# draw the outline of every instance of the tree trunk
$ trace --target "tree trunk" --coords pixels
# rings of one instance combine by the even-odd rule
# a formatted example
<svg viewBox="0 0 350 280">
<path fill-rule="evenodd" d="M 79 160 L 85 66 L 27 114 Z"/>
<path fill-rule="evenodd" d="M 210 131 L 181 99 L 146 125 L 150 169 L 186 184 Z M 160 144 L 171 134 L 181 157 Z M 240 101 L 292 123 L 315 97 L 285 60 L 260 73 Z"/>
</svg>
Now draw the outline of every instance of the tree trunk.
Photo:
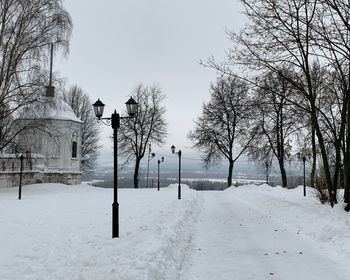
<svg viewBox="0 0 350 280">
<path fill-rule="evenodd" d="M 350 203 L 350 100 L 349 98 L 348 105 L 348 113 L 346 126 L 345 143 L 344 166 L 344 202 L 346 203 Z M 350 207 L 350 204 L 348 204 L 348 207 Z"/>
<path fill-rule="evenodd" d="M 287 188 L 287 178 L 286 171 L 284 166 L 284 162 L 282 158 L 280 161 L 279 159 L 280 174 L 281 172 L 282 186 L 283 188 Z"/>
<path fill-rule="evenodd" d="M 344 202 L 346 203 L 350 202 L 349 199 L 350 198 L 349 195 L 350 174 L 350 170 L 349 153 L 349 132 L 347 132 L 345 147 L 344 160 L 343 175 L 344 173 Z"/>
<path fill-rule="evenodd" d="M 283 116 L 284 118 L 283 112 L 283 108 L 281 108 L 281 114 L 280 112 L 281 117 L 280 126 L 280 137 L 279 146 L 277 147 L 279 150 L 279 163 L 282 181 L 282 186 L 283 188 L 287 188 L 287 178 L 286 171 L 284 165 L 285 152 L 284 149 L 284 134 L 283 127 L 284 129 Z"/>
<path fill-rule="evenodd" d="M 349 188 L 350 190 L 349 185 L 349 173 L 345 173 L 344 171 L 345 176 L 344 174 L 344 201 L 345 203 L 349 203 L 350 201 Z M 349 172 L 349 168 L 347 166 L 347 172 Z"/>
<path fill-rule="evenodd" d="M 136 157 L 136 161 L 134 175 L 134 188 L 138 188 L 138 185 L 139 181 L 138 176 L 140 164 L 140 162 L 142 158 L 138 157 Z"/>
<path fill-rule="evenodd" d="M 349 203 L 350 201 L 350 186 L 349 188 L 350 180 L 350 171 L 349 152 L 349 145 L 347 142 L 346 153 L 344 156 L 344 201 L 345 203 Z M 348 142 L 348 139 L 347 140 Z"/>
<path fill-rule="evenodd" d="M 341 142 L 342 138 L 341 138 L 335 141 L 336 158 L 335 163 L 334 169 L 335 168 L 333 176 L 333 180 L 332 201 L 333 202 L 336 204 L 338 203 L 337 198 L 337 188 L 339 181 L 339 177 L 341 169 Z"/>
<path fill-rule="evenodd" d="M 228 182 L 228 187 L 232 186 L 232 176 L 234 163 L 233 160 L 229 160 L 229 166 L 228 175 L 228 179 L 227 184 Z"/>
<path fill-rule="evenodd" d="M 314 126 L 312 125 L 311 131 L 312 135 L 311 134 L 312 140 L 312 167 L 310 177 L 310 186 L 313 188 L 315 188 L 315 183 L 316 167 L 317 159 L 316 142 L 316 138 Z"/>
<path fill-rule="evenodd" d="M 326 147 L 321 129 L 318 123 L 315 111 L 316 111 L 314 107 L 314 111 L 311 117 L 314 126 L 320 149 L 322 160 L 323 166 L 323 170 L 325 174 L 326 185 L 327 187 L 330 199 L 330 203 L 333 208 L 335 201 L 334 199 L 335 197 L 333 186 L 333 183 L 331 175 L 330 165 L 328 160 Z"/>
</svg>

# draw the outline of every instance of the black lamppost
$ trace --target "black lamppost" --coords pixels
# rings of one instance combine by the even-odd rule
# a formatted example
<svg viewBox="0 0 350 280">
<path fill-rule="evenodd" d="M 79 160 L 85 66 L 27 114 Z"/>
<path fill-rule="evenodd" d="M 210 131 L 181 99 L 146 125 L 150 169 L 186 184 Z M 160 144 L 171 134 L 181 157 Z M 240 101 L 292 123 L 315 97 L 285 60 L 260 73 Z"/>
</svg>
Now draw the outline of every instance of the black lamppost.
<svg viewBox="0 0 350 280">
<path fill-rule="evenodd" d="M 19 155 L 20 163 L 20 173 L 19 188 L 18 199 L 21 200 L 22 188 L 22 181 L 23 167 L 23 163 L 24 157 L 23 152 L 20 157 Z M 27 150 L 26 154 L 26 158 L 29 158 L 29 153 Z M 18 152 L 16 152 L 16 157 L 18 157 Z"/>
<path fill-rule="evenodd" d="M 155 157 L 155 153 L 152 153 L 151 146 L 151 142 L 149 145 L 148 158 L 147 173 L 146 188 L 148 188 L 149 176 L 149 164 L 151 160 Z"/>
<path fill-rule="evenodd" d="M 22 186 L 22 178 L 23 166 L 23 162 L 24 158 L 23 154 L 19 157 L 20 159 L 20 174 L 19 189 L 19 194 L 18 199 L 21 200 Z"/>
<path fill-rule="evenodd" d="M 180 201 L 181 197 L 181 157 L 182 153 L 180 149 L 178 152 L 175 152 L 178 154 L 179 160 L 179 177 L 178 194 L 178 198 Z M 174 155 L 175 151 L 175 146 L 173 145 L 172 144 L 171 149 L 171 150 Z"/>
<path fill-rule="evenodd" d="M 266 172 L 266 184 L 269 184 L 269 180 L 268 176 L 269 170 L 269 162 L 267 161 L 265 162 Z"/>
<path fill-rule="evenodd" d="M 120 126 L 120 119 L 123 119 L 133 117 L 136 113 L 137 107 L 137 103 L 132 97 L 125 103 L 129 117 L 121 117 L 116 111 L 116 109 L 110 118 L 102 118 L 105 104 L 104 104 L 98 99 L 93 105 L 96 117 L 98 118 L 98 122 L 101 122 L 106 125 L 111 126 L 113 130 L 114 150 L 114 200 L 112 206 L 112 238 L 119 237 L 119 214 L 118 191 L 118 178 L 117 171 L 118 165 L 117 154 L 118 156 L 117 135 L 118 129 Z"/>
<path fill-rule="evenodd" d="M 160 189 L 160 179 L 159 181 L 160 173 L 160 163 L 163 162 L 164 162 L 164 157 L 162 157 L 161 160 L 158 160 L 158 182 L 157 187 L 158 185 L 158 192 Z"/>
</svg>

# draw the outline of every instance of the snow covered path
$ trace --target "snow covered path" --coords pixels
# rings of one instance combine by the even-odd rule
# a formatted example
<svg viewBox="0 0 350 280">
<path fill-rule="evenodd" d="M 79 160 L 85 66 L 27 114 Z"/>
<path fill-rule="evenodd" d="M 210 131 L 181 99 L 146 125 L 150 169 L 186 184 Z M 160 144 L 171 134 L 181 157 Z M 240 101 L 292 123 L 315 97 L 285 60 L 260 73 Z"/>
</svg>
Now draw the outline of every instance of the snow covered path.
<svg viewBox="0 0 350 280">
<path fill-rule="evenodd" d="M 229 279 L 247 280 L 258 279 L 278 279 L 289 280 L 304 279 L 313 280 L 330 279 L 335 280 L 348 279 L 349 271 L 343 271 L 344 260 L 333 261 L 327 254 L 320 250 L 316 243 L 279 222 L 269 215 L 264 208 L 258 209 L 242 198 L 239 193 L 227 191 L 223 192 L 198 192 L 204 199 L 202 210 L 199 217 L 197 228 L 192 241 L 192 248 L 189 252 L 184 262 L 186 264 L 183 270 L 181 279 L 191 280 L 198 279 L 218 279 L 222 280 Z"/>
<path fill-rule="evenodd" d="M 0 280 L 197 280 L 263 280 L 267 279 L 292 280 L 338 280 L 349 279 L 350 271 L 350 215 L 341 208 L 345 205 L 340 204 L 333 208 L 319 203 L 308 189 L 308 196 L 304 198 L 300 189 L 288 190 L 277 187 L 273 188 L 266 185 L 234 187 L 218 192 L 210 191 L 196 192 L 183 185 L 181 201 L 177 199 L 177 184 L 159 190 L 151 189 L 119 189 L 120 215 L 120 238 L 111 239 L 111 207 L 114 190 L 97 188 L 86 185 L 68 186 L 60 184 L 38 184 L 24 187 L 21 202 L 17 198 L 18 188 L 0 189 Z"/>
</svg>

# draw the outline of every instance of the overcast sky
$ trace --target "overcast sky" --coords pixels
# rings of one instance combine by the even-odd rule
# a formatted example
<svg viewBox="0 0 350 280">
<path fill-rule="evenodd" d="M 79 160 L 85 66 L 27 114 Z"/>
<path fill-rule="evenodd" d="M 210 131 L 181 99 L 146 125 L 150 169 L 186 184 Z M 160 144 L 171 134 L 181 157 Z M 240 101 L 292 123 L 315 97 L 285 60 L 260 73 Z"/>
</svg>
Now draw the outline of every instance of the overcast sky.
<svg viewBox="0 0 350 280">
<path fill-rule="evenodd" d="M 140 83 L 147 85 L 158 83 L 167 97 L 164 104 L 167 108 L 168 136 L 167 143 L 161 148 L 153 147 L 154 152 L 170 152 L 171 145 L 181 148 L 184 156 L 199 157 L 190 147 L 192 143 L 185 137 L 193 127 L 193 121 L 201 112 L 202 103 L 209 100 L 208 85 L 216 80 L 216 72 L 199 65 L 200 60 L 205 60 L 212 54 L 219 62 L 225 58 L 225 50 L 231 46 L 224 29 L 239 31 L 243 27 L 244 17 L 241 13 L 242 8 L 238 0 L 99 0 L 65 0 L 64 5 L 71 15 L 74 24 L 69 57 L 65 59 L 57 56 L 54 69 L 67 78 L 68 84 L 78 84 L 88 93 L 94 102 L 98 97 L 106 104 L 105 111 L 108 117 L 115 108 L 120 113 L 124 111 L 126 102 L 131 91 Z M 100 140 L 104 145 L 100 162 L 112 161 L 111 128 L 105 128 Z"/>
</svg>

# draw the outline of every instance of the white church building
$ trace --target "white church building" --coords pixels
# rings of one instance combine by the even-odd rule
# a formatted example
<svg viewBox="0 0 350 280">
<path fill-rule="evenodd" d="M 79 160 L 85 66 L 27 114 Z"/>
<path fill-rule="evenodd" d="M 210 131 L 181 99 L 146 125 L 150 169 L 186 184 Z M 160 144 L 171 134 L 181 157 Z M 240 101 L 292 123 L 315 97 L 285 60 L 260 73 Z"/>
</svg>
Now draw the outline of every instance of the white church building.
<svg viewBox="0 0 350 280">
<path fill-rule="evenodd" d="M 53 96 L 46 96 L 42 100 L 23 109 L 16 121 L 20 124 L 36 124 L 33 128 L 27 129 L 22 132 L 17 136 L 16 143 L 16 153 L 0 153 L 0 187 L 11 187 L 19 185 L 21 159 L 19 155 L 23 155 L 23 161 L 22 184 L 49 183 L 81 184 L 81 156 L 82 130 L 83 122 L 77 118 L 70 106 L 61 99 Z"/>
</svg>

